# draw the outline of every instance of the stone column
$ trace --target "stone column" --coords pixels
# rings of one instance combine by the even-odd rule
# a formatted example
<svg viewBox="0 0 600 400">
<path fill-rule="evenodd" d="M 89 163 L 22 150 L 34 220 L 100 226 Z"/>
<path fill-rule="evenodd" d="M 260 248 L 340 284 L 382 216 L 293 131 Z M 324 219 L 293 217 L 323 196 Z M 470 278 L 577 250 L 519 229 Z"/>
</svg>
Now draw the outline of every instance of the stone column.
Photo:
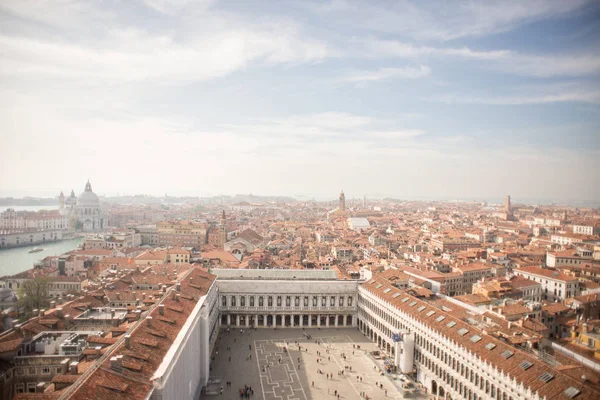
<svg viewBox="0 0 600 400">
<path fill-rule="evenodd" d="M 231 315 L 229 314 L 227 314 L 227 325 L 230 326 L 231 324 Z"/>
<path fill-rule="evenodd" d="M 356 315 L 353 315 L 352 318 L 352 326 L 355 327 L 357 326 L 357 319 Z"/>
<path fill-rule="evenodd" d="M 320 327 L 321 327 L 321 315 L 317 315 L 318 319 L 317 322 L 317 326 Z"/>
<path fill-rule="evenodd" d="M 258 315 L 255 315 L 254 318 L 254 328 L 257 328 L 258 324 Z"/>
<path fill-rule="evenodd" d="M 303 325 L 303 315 L 300 315 L 299 318 L 299 326 L 302 327 Z"/>
<path fill-rule="evenodd" d="M 337 327 L 338 327 L 339 315 L 335 315 L 334 326 Z"/>
<path fill-rule="evenodd" d="M 236 327 L 239 327 L 240 325 L 240 316 L 238 313 L 236 316 Z"/>
<path fill-rule="evenodd" d="M 267 315 L 264 315 L 263 325 L 266 327 L 267 325 Z"/>
<path fill-rule="evenodd" d="M 311 327 L 312 325 L 312 314 L 308 316 L 308 327 Z"/>
<path fill-rule="evenodd" d="M 330 323 L 330 317 L 328 314 L 326 317 L 326 327 L 329 327 Z"/>
</svg>

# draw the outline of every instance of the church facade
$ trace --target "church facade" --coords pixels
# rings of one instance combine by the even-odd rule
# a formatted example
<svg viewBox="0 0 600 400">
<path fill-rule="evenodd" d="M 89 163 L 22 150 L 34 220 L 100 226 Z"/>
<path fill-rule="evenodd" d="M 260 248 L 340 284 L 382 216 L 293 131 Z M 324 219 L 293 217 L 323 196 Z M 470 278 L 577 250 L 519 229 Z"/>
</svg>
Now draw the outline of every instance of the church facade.
<svg viewBox="0 0 600 400">
<path fill-rule="evenodd" d="M 90 182 L 88 181 L 83 192 L 79 197 L 75 197 L 73 189 L 67 199 L 61 191 L 59 198 L 59 210 L 63 215 L 67 216 L 77 231 L 90 232 L 99 232 L 105 229 L 105 221 L 99 198 L 93 191 Z"/>
</svg>

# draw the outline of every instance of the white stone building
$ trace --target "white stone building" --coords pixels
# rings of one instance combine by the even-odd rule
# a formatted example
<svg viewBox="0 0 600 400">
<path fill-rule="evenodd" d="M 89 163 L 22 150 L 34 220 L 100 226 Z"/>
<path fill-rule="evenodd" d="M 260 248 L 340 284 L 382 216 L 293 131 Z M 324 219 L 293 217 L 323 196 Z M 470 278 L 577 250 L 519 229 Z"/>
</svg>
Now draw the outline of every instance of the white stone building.
<svg viewBox="0 0 600 400">
<path fill-rule="evenodd" d="M 259 270 L 215 269 L 213 273 L 218 276 L 217 282 L 219 290 L 219 305 L 221 313 L 221 325 L 243 327 L 319 327 L 356 326 L 357 298 L 358 281 L 339 281 L 334 271 L 328 270 L 303 271 L 285 270 Z"/>
<path fill-rule="evenodd" d="M 92 190 L 90 182 L 88 181 L 82 194 L 76 200 L 73 191 L 67 200 L 61 191 L 59 198 L 59 211 L 75 223 L 76 229 L 85 232 L 99 232 L 105 229 L 105 221 L 99 198 Z"/>
<path fill-rule="evenodd" d="M 542 291 L 544 296 L 550 301 L 559 300 L 564 300 L 568 298 L 578 296 L 580 293 L 579 281 L 577 278 L 564 274 L 559 271 L 533 266 L 531 267 L 523 267 L 513 270 L 515 275 L 522 276 L 533 281 L 538 282 L 542 285 Z"/>
</svg>

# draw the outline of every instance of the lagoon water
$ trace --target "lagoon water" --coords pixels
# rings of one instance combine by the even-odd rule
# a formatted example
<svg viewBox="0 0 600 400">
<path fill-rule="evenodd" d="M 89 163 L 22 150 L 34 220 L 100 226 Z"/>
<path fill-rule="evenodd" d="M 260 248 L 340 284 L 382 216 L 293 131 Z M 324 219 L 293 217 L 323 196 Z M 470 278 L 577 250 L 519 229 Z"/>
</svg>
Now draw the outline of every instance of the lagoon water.
<svg viewBox="0 0 600 400">
<path fill-rule="evenodd" d="M 66 252 L 77 249 L 78 245 L 83 242 L 83 238 L 76 238 L 69 240 L 65 240 L 53 243 L 46 243 L 29 246 L 10 249 L 6 249 L 0 250 L 0 276 L 13 275 L 31 268 L 35 262 L 49 256 L 60 255 Z M 42 247 L 44 251 L 33 253 L 27 252 L 34 247 Z"/>
<path fill-rule="evenodd" d="M 34 205 L 28 206 L 14 205 L 8 205 L 0 206 L 0 212 L 4 211 L 9 208 L 11 208 L 15 210 L 16 211 L 29 211 L 50 210 L 57 210 L 58 208 L 58 204 L 56 205 Z"/>
</svg>

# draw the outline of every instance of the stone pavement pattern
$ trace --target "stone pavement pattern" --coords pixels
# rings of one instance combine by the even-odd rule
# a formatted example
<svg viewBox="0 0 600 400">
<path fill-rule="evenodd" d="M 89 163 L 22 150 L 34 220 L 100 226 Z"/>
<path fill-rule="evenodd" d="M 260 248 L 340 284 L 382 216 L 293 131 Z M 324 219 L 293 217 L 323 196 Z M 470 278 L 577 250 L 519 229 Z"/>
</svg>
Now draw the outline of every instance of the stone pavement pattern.
<svg viewBox="0 0 600 400">
<path fill-rule="evenodd" d="M 233 386 L 224 388 L 223 398 L 229 400 L 239 399 L 238 390 L 246 385 L 250 386 L 254 391 L 253 399 L 278 400 L 306 400 L 337 399 L 336 390 L 342 400 L 358 400 L 363 399 L 360 394 L 364 392 L 373 400 L 402 399 L 402 395 L 387 377 L 382 376 L 366 353 L 377 349 L 375 344 L 371 342 L 358 331 L 351 328 L 328 329 L 284 329 L 280 330 L 264 329 L 249 331 L 232 330 L 231 335 L 221 332 L 212 366 L 212 376 L 221 377 L 223 381 L 231 381 Z M 376 383 L 383 383 L 383 389 L 376 387 Z M 309 341 L 303 334 L 308 334 L 313 337 Z M 352 366 L 352 373 L 344 366 Z M 357 344 L 361 349 L 357 349 L 352 346 Z M 326 374 L 332 374 L 331 379 L 327 378 Z M 344 375 L 338 375 L 339 371 L 344 371 Z M 346 354 L 346 359 L 342 358 L 342 353 Z"/>
</svg>

